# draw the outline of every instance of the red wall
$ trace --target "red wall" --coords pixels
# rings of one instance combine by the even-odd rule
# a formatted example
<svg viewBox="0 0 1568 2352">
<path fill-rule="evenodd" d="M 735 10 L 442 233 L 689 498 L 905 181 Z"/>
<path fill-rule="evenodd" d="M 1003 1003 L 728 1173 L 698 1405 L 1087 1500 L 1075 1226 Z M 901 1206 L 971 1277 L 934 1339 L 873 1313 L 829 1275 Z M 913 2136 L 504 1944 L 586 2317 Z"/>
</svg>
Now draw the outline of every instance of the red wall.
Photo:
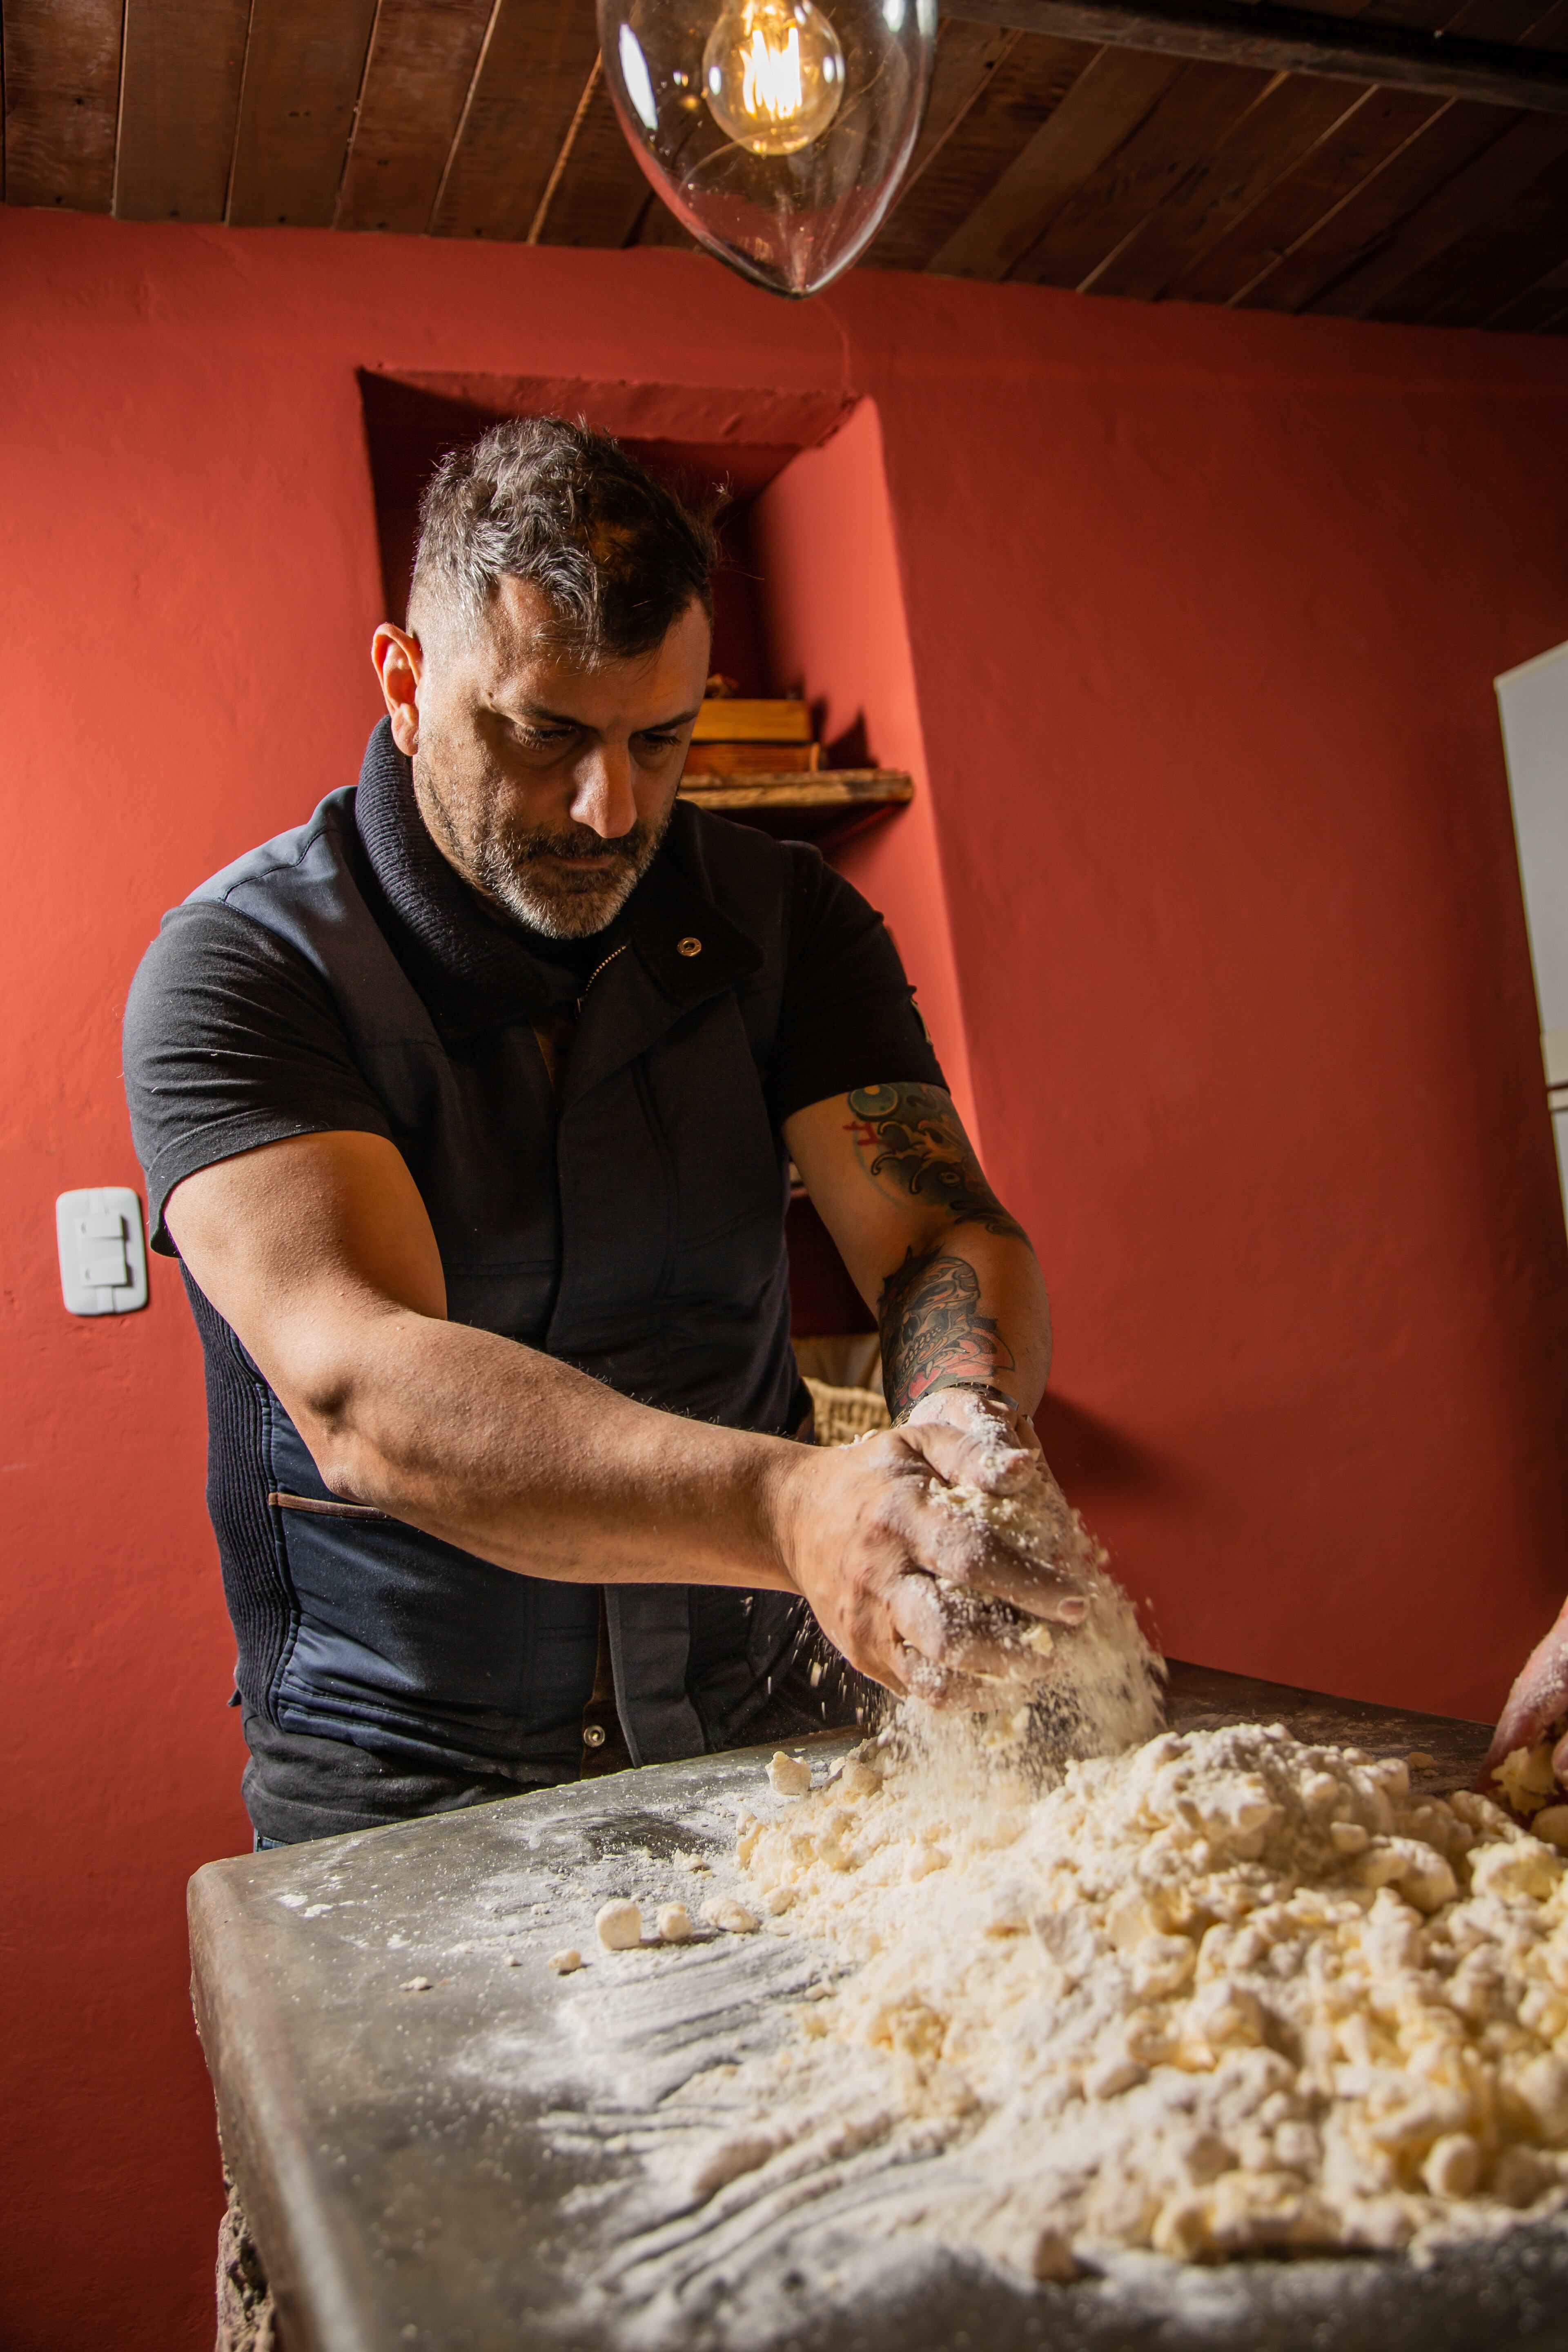
<svg viewBox="0 0 1568 2352">
<path fill-rule="evenodd" d="M 693 259 L 115 224 L 0 212 L 0 590 L 8 857 L 0 1199 L 5 1221 L 4 1701 L 6 2236 L 0 2335 L 9 2352 L 168 2352 L 208 2338 L 207 2270 L 217 2200 L 208 2104 L 185 2006 L 181 1887 L 192 1867 L 244 1842 L 226 1634 L 202 1507 L 199 1360 L 171 1266 L 155 1265 L 152 1311 L 117 1323 L 67 1318 L 56 1288 L 50 1202 L 66 1186 L 135 1180 L 118 1089 L 118 1006 L 162 908 L 353 772 L 375 705 L 364 649 L 381 593 L 355 367 L 578 377 L 871 399 L 815 466 L 855 476 L 872 541 L 848 531 L 841 559 L 899 588 L 909 653 L 884 646 L 876 754 L 923 768 L 928 802 L 861 860 L 888 897 L 942 1050 L 968 1068 L 993 1173 L 1037 1237 L 1057 1299 L 1060 1394 L 1051 1442 L 1175 1653 L 1361 1694 L 1485 1714 L 1563 1584 L 1568 1286 L 1490 677 L 1568 635 L 1568 350 L 1558 344 L 1100 302 L 1042 291 L 869 277 L 790 309 Z"/>
<path fill-rule="evenodd" d="M 826 445 L 802 452 L 763 491 L 752 512 L 752 539 L 763 582 L 763 617 L 774 667 L 773 690 L 784 692 L 803 681 L 812 697 L 817 736 L 829 746 L 847 738 L 846 764 L 872 763 L 908 771 L 918 796 L 906 813 L 847 843 L 835 863 L 882 909 L 918 982 L 922 1015 L 939 1045 L 950 1087 L 973 1136 L 981 1137 L 921 718 L 877 405 L 867 398 Z"/>
</svg>

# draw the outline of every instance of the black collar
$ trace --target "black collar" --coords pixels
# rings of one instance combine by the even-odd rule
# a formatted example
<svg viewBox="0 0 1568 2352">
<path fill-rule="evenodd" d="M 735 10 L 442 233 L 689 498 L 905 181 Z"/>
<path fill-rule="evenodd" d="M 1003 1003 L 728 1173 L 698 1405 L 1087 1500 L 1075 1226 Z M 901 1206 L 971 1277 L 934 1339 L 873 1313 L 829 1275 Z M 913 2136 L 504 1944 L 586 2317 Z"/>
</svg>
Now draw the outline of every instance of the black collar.
<svg viewBox="0 0 1568 2352">
<path fill-rule="evenodd" d="M 356 826 L 381 905 L 375 910 L 394 950 L 444 1037 L 453 1043 L 500 1025 L 534 1019 L 548 1008 L 583 998 L 592 975 L 620 950 L 628 947 L 669 1005 L 671 1016 L 754 973 L 763 961 L 759 946 L 713 901 L 701 853 L 701 818 L 679 803 L 656 858 L 616 921 L 588 942 L 558 943 L 492 915 L 438 851 L 419 814 L 409 761 L 397 750 L 385 718 L 371 734 L 353 808 Z"/>
</svg>

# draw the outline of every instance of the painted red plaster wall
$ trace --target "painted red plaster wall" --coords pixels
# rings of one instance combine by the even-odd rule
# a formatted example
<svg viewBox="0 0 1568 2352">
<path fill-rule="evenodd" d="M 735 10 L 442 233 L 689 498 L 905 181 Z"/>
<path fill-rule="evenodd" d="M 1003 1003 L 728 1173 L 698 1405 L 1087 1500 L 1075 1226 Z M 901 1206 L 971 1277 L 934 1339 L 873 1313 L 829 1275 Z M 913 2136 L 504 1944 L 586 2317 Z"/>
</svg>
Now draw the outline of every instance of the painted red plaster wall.
<svg viewBox="0 0 1568 2352">
<path fill-rule="evenodd" d="M 172 1267 L 155 1265 L 152 1311 L 121 1322 L 72 1322 L 57 1297 L 50 1202 L 68 1185 L 134 1180 L 118 1086 L 118 1006 L 163 907 L 353 772 L 375 706 L 363 649 L 381 596 L 354 368 L 542 374 L 862 395 L 875 402 L 917 704 L 876 751 L 923 764 L 950 940 L 899 924 L 923 994 L 957 1004 L 987 1150 L 1005 1196 L 1037 1233 L 1058 1299 L 1060 1452 L 1178 1652 L 1370 1695 L 1483 1713 L 1563 1581 L 1563 1425 L 1568 1291 L 1489 677 L 1568 633 L 1568 351 L 1549 344 L 1122 306 L 1035 292 L 869 277 L 790 310 L 690 259 L 114 225 L 0 212 L 0 620 L 6 649 L 0 1206 L 5 1219 L 3 1675 L 5 2083 L 0 2337 L 10 2352 L 166 2352 L 204 2342 L 217 2189 L 207 2097 L 186 2009 L 180 1891 L 190 1869 L 244 1843 L 226 1632 L 202 1506 L 200 1366 Z"/>
<path fill-rule="evenodd" d="M 963 428 L 948 380 L 885 404 L 887 462 L 974 1080 L 995 1181 L 1037 1236 L 1053 1280 L 1065 1442 L 1095 1473 L 1078 1486 L 1173 1654 L 1359 1696 L 1482 1717 L 1568 1585 L 1563 1438 L 1568 1286 L 1492 678 L 1514 660 L 1568 636 L 1568 453 L 1562 359 L 1509 341 L 1242 323 L 1105 304 L 1068 352 L 1063 312 L 966 319 L 959 380 L 990 387 Z"/>
<path fill-rule="evenodd" d="M 884 913 L 918 982 L 921 1009 L 961 1113 L 978 1141 L 980 1129 L 921 722 L 920 707 L 876 403 L 867 398 L 823 446 L 802 452 L 763 493 L 752 510 L 752 538 L 762 579 L 764 627 L 779 693 L 804 683 L 812 697 L 817 735 L 844 764 L 900 768 L 911 774 L 918 797 L 906 813 L 847 843 L 833 861 Z"/>
</svg>

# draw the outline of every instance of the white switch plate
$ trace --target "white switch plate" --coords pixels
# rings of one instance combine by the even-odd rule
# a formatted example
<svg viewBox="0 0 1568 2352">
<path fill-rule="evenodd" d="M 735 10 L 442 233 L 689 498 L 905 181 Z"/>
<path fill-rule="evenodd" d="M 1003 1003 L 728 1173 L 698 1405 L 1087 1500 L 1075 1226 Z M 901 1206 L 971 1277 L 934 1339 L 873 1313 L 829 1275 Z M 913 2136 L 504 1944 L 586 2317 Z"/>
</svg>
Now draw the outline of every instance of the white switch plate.
<svg viewBox="0 0 1568 2352">
<path fill-rule="evenodd" d="M 84 1316 L 129 1313 L 146 1307 L 148 1297 L 147 1269 L 140 1200 L 135 1191 L 121 1187 L 100 1187 L 67 1192 L 57 1198 L 57 1233 L 63 1297 L 68 1312 Z"/>
</svg>

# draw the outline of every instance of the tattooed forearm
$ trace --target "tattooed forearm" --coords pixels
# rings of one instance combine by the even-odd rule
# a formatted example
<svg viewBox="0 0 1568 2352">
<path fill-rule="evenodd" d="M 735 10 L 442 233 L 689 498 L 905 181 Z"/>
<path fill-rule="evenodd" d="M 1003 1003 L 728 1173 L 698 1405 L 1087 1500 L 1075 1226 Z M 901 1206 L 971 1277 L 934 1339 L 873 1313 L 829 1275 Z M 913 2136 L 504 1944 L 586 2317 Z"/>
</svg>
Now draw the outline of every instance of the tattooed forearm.
<svg viewBox="0 0 1568 2352">
<path fill-rule="evenodd" d="M 1016 1358 L 1002 1339 L 996 1319 L 981 1314 L 979 1275 L 967 1259 L 934 1247 L 920 1255 L 909 1250 L 901 1266 L 884 1282 L 878 1308 L 882 1335 L 885 1389 L 889 1409 L 896 1420 L 939 1380 L 993 1381 L 998 1372 L 1015 1370 Z"/>
<path fill-rule="evenodd" d="M 919 1084 L 890 1084 L 855 1089 L 847 1097 L 858 1145 L 873 1180 L 883 1180 L 889 1189 L 919 1204 L 945 1207 L 956 1222 L 977 1223 L 993 1235 L 1026 1238 L 992 1192 L 949 1097 L 939 1089 Z"/>
</svg>

